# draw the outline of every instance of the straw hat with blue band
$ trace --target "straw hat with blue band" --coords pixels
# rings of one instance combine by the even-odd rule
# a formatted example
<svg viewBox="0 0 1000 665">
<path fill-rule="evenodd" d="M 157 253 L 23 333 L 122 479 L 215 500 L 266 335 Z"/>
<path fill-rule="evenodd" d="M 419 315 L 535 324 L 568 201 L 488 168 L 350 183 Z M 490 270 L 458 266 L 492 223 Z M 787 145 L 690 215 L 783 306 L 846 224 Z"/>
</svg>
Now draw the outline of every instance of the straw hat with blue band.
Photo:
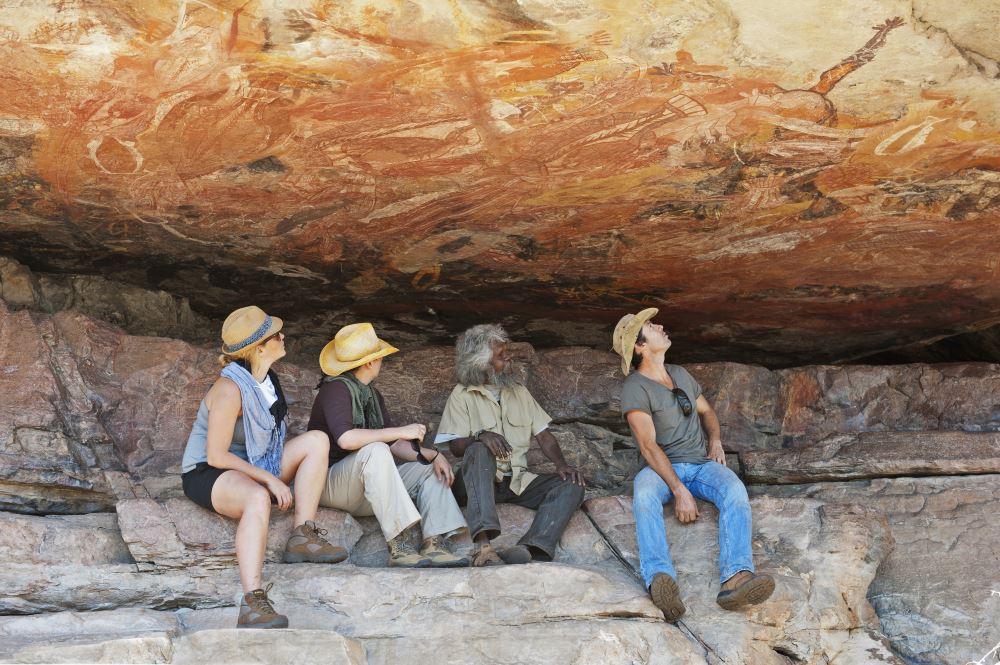
<svg viewBox="0 0 1000 665">
<path fill-rule="evenodd" d="M 232 312 L 226 319 L 222 327 L 223 353 L 230 355 L 235 354 L 257 345 L 283 328 L 283 319 L 267 315 L 261 308 L 254 306 L 247 306 Z"/>
<path fill-rule="evenodd" d="M 658 314 L 658 308 L 647 308 L 636 314 L 627 314 L 620 319 L 613 332 L 613 350 L 622 357 L 622 373 L 627 376 L 631 368 L 631 363 L 635 345 L 640 331 L 645 323 Z"/>
</svg>

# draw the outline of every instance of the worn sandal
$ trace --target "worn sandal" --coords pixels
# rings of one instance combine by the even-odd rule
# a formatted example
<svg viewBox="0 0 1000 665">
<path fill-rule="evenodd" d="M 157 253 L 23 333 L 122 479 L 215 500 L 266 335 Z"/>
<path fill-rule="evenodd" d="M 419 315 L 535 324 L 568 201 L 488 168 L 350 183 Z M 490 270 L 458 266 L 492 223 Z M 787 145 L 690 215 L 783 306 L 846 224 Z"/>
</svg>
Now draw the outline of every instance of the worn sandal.
<svg viewBox="0 0 1000 665">
<path fill-rule="evenodd" d="M 503 565 L 504 562 L 490 544 L 480 546 L 474 555 L 470 564 L 473 567 L 479 567 Z"/>
</svg>

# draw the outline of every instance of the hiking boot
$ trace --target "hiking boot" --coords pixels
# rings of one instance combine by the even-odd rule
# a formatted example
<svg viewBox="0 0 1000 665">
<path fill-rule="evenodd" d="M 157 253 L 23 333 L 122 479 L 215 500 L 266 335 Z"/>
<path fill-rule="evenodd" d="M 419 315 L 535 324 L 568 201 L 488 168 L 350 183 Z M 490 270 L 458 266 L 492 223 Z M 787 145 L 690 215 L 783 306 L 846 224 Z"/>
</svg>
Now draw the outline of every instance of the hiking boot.
<svg viewBox="0 0 1000 665">
<path fill-rule="evenodd" d="M 498 552 L 499 556 L 507 564 L 525 564 L 532 561 L 532 555 L 527 546 L 518 544 L 512 547 L 506 548 Z"/>
<path fill-rule="evenodd" d="M 654 577 L 649 590 L 653 602 L 663 613 L 666 622 L 674 623 L 682 617 L 686 610 L 681 598 L 678 585 L 672 576 L 665 573 L 658 573 Z"/>
<path fill-rule="evenodd" d="M 774 579 L 770 575 L 753 573 L 745 570 L 739 572 L 724 583 L 717 597 L 717 603 L 725 610 L 735 610 L 747 605 L 753 605 L 758 604 L 768 599 L 774 591 L 775 585 Z"/>
<path fill-rule="evenodd" d="M 273 607 L 267 595 L 274 584 L 269 584 L 266 588 L 258 589 L 244 594 L 236 628 L 258 628 L 262 629 L 273 628 L 288 628 L 288 620 L 286 616 L 277 613 Z"/>
<path fill-rule="evenodd" d="M 503 565 L 504 562 L 498 555 L 491 545 L 487 543 L 479 546 L 475 552 L 470 565 L 473 567 L 481 567 Z"/>
<path fill-rule="evenodd" d="M 389 553 L 389 567 L 410 567 L 421 568 L 431 566 L 431 561 L 419 553 L 408 540 L 406 536 L 409 530 L 407 529 L 402 532 L 394 538 L 387 542 Z"/>
<path fill-rule="evenodd" d="M 312 521 L 307 521 L 293 530 L 286 544 L 283 559 L 285 563 L 300 563 L 304 562 L 317 563 L 335 563 L 343 561 L 349 556 L 345 548 L 333 545 L 323 538 L 327 533 L 326 529 L 321 529 Z"/>
<path fill-rule="evenodd" d="M 461 557 L 451 552 L 446 539 L 440 535 L 436 535 L 426 539 L 422 545 L 419 554 L 430 561 L 430 567 L 463 567 L 468 565 L 469 561 L 468 557 Z"/>
</svg>

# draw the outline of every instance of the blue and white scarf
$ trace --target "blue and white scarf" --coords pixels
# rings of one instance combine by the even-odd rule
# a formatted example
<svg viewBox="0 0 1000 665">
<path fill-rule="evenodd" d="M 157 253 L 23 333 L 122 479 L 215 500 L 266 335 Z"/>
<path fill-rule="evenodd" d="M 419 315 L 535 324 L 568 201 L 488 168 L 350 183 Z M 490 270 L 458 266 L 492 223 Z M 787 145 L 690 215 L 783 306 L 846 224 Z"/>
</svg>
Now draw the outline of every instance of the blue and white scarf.
<svg viewBox="0 0 1000 665">
<path fill-rule="evenodd" d="M 243 420 L 247 454 L 251 464 L 269 472 L 276 477 L 280 477 L 281 460 L 286 433 L 286 426 L 284 420 L 276 422 L 264 395 L 251 373 L 238 363 L 230 362 L 222 369 L 221 375 L 234 381 L 240 389 L 243 412 Z"/>
</svg>

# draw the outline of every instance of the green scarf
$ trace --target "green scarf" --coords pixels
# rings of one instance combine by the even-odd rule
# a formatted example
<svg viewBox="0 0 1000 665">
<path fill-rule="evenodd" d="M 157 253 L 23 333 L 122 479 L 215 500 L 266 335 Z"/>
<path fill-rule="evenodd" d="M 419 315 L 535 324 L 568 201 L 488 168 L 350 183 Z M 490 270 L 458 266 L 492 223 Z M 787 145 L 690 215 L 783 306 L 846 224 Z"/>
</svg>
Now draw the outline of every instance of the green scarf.
<svg viewBox="0 0 1000 665">
<path fill-rule="evenodd" d="M 347 372 L 335 377 L 324 377 L 324 382 L 339 381 L 345 384 L 350 392 L 352 404 L 352 422 L 355 428 L 372 429 L 382 429 L 384 425 L 383 416 L 377 391 L 373 387 L 358 380 L 353 373 Z"/>
</svg>

